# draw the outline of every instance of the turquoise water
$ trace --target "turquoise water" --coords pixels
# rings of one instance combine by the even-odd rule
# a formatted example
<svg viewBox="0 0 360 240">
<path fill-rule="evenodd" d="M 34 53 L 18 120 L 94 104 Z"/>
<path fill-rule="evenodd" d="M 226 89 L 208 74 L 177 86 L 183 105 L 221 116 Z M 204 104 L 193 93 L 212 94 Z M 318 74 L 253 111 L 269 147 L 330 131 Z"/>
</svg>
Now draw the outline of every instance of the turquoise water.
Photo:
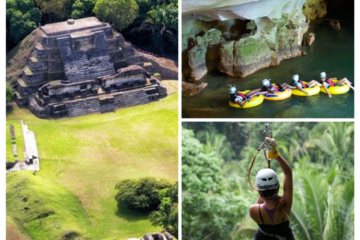
<svg viewBox="0 0 360 240">
<path fill-rule="evenodd" d="M 301 56 L 291 59 L 282 61 L 278 67 L 271 67 L 263 69 L 245 78 L 230 77 L 216 70 L 205 76 L 202 81 L 208 83 L 208 86 L 197 95 L 182 100 L 183 111 L 182 112 L 183 117 L 188 117 L 237 118 L 349 118 L 354 118 L 354 92 L 350 92 L 340 95 L 335 95 L 330 99 L 326 94 L 322 93 L 309 97 L 304 97 L 292 96 L 288 99 L 280 101 L 268 101 L 264 100 L 263 104 L 253 108 L 243 109 L 232 108 L 228 106 L 228 96 L 229 92 L 226 84 L 236 85 L 237 89 L 253 89 L 261 87 L 261 81 L 265 78 L 270 78 L 273 83 L 291 82 L 293 74 L 299 73 L 301 80 L 306 81 L 315 80 L 319 81 L 319 72 L 326 71 L 328 77 L 347 78 L 354 83 L 354 27 L 353 18 L 349 19 L 340 19 L 341 31 L 333 30 L 329 25 L 329 21 L 325 20 L 311 22 L 309 32 L 315 33 L 315 41 L 311 47 L 303 45 L 303 50 L 308 54 L 305 56 Z"/>
</svg>

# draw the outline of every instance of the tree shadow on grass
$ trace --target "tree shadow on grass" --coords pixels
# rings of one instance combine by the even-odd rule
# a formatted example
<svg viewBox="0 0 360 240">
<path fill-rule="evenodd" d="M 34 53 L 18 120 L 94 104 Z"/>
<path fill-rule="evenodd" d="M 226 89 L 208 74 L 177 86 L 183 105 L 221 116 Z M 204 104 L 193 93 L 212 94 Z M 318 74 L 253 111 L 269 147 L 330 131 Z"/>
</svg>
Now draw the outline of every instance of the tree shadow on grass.
<svg viewBox="0 0 360 240">
<path fill-rule="evenodd" d="M 141 220 L 145 220 L 149 219 L 149 216 L 152 211 L 150 210 L 144 211 L 128 209 L 128 208 L 122 206 L 120 209 L 119 207 L 115 213 L 115 215 L 128 221 L 129 222 L 135 222 Z"/>
<path fill-rule="evenodd" d="M 8 104 L 6 104 L 6 115 L 7 115 L 11 114 L 14 110 L 14 107 L 12 105 Z"/>
</svg>

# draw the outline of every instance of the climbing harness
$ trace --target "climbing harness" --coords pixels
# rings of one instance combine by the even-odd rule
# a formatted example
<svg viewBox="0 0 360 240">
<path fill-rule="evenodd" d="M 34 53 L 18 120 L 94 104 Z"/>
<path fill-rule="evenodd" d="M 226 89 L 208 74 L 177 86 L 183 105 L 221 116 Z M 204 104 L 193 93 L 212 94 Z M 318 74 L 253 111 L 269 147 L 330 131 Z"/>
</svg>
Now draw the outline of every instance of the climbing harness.
<svg viewBox="0 0 360 240">
<path fill-rule="evenodd" d="M 257 191 L 258 191 L 252 184 L 250 180 L 250 173 L 255 160 L 257 156 L 257 155 L 263 147 L 265 143 L 266 133 L 270 133 L 270 138 L 274 137 L 273 136 L 272 131 L 268 129 L 269 125 L 269 123 L 265 123 L 265 130 L 263 132 L 264 141 L 262 142 L 257 150 L 257 152 L 251 162 L 250 167 L 248 171 L 248 179 L 249 183 L 254 190 Z M 268 164 L 268 168 L 270 168 L 270 161 L 273 159 L 268 159 L 267 154 L 267 148 L 265 148 L 264 151 L 264 155 L 266 160 Z"/>
</svg>

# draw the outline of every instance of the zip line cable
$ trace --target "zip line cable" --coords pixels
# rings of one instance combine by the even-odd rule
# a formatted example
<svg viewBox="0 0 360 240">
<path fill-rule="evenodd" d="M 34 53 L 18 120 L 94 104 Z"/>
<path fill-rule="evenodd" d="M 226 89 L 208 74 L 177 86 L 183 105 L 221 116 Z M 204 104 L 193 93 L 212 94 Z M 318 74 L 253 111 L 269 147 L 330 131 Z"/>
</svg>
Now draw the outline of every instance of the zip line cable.
<svg viewBox="0 0 360 240">
<path fill-rule="evenodd" d="M 255 188 L 251 182 L 250 177 L 251 170 L 258 154 L 262 148 L 265 143 L 265 134 L 266 132 L 270 132 L 271 134 L 271 138 L 273 137 L 272 135 L 272 131 L 268 129 L 270 125 L 269 123 L 265 123 L 265 129 L 263 132 L 264 140 L 261 144 L 252 160 L 248 171 L 248 181 L 251 187 L 256 191 L 258 191 L 259 190 Z M 285 132 L 281 134 L 279 138 L 277 140 L 281 139 L 289 130 L 294 128 L 296 125 L 295 123 L 293 126 L 288 128 Z M 270 168 L 270 164 L 271 158 L 270 161 L 267 157 L 267 153 L 266 155 L 267 148 L 265 148 L 264 151 L 265 159 L 266 159 L 268 164 L 268 168 Z M 237 127 L 238 133 L 239 133 L 249 139 L 259 143 L 259 142 L 255 140 L 248 137 L 240 132 Z"/>
</svg>

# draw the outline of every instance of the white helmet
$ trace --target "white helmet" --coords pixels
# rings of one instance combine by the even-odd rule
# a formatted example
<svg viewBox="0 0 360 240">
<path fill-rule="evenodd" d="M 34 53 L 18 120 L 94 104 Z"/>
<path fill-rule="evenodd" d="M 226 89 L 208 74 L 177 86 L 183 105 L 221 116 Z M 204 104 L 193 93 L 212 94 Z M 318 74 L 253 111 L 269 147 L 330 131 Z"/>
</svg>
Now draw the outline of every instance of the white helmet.
<svg viewBox="0 0 360 240">
<path fill-rule="evenodd" d="M 229 88 L 230 94 L 235 94 L 237 90 L 235 86 L 237 85 L 235 85 Z"/>
<path fill-rule="evenodd" d="M 270 80 L 272 79 L 264 79 L 262 82 L 263 86 L 267 87 L 268 86 L 270 85 Z"/>
<path fill-rule="evenodd" d="M 262 191 L 275 189 L 279 188 L 279 183 L 278 178 L 275 171 L 269 168 L 265 169 L 263 169 L 258 172 L 256 176 L 256 185 L 259 191 Z"/>
<path fill-rule="evenodd" d="M 299 76 L 300 75 L 296 74 L 294 76 L 293 74 L 293 79 L 296 83 L 299 79 Z"/>
<path fill-rule="evenodd" d="M 320 74 L 320 78 L 326 78 L 326 72 L 321 72 Z"/>
</svg>

